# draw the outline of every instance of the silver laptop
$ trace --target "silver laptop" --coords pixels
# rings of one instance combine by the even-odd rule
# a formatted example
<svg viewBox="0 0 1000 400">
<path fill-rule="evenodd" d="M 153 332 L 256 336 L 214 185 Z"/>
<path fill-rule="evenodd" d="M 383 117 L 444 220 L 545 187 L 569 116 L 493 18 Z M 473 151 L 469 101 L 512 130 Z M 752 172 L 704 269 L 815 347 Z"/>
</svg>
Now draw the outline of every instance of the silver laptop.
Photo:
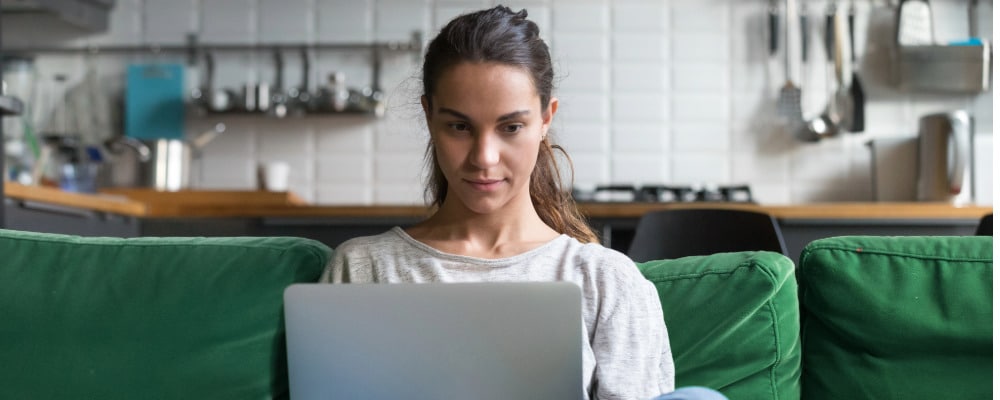
<svg viewBox="0 0 1000 400">
<path fill-rule="evenodd" d="M 284 299 L 290 392 L 291 400 L 329 399 L 583 399 L 581 336 L 581 291 L 575 284 L 565 282 L 530 283 L 339 284 L 295 284 L 285 290 Z"/>
</svg>

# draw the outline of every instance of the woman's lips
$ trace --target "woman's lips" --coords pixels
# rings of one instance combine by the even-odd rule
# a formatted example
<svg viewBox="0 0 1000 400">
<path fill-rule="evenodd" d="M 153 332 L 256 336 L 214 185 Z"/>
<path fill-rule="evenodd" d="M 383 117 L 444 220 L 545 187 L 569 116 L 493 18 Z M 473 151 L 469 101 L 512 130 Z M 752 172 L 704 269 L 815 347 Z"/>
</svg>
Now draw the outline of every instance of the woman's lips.
<svg viewBox="0 0 1000 400">
<path fill-rule="evenodd" d="M 466 179 L 465 181 L 471 186 L 475 189 L 481 191 L 492 191 L 497 189 L 504 181 L 503 179 Z"/>
</svg>

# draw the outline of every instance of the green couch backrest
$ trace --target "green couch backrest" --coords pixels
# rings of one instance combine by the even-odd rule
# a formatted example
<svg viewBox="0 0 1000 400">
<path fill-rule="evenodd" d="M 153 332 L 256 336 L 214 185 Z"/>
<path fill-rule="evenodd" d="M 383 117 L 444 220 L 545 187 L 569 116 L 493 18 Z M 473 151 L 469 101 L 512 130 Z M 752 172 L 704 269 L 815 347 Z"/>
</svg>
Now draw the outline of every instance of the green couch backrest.
<svg viewBox="0 0 1000 400">
<path fill-rule="evenodd" d="M 811 242 L 804 250 L 800 259 L 799 283 L 802 288 L 803 360 L 802 399 L 984 399 L 992 396 L 992 237 L 974 236 L 926 237 L 836 237 Z"/>
<path fill-rule="evenodd" d="M 752 399 L 793 400 L 799 398 L 800 345 L 797 289 L 792 261 L 781 254 L 770 252 L 735 252 L 646 262 L 637 264 L 644 276 L 656 286 L 662 306 L 675 363 L 677 386 L 704 386 L 717 389 L 732 399 Z"/>
<path fill-rule="evenodd" d="M 0 230 L 0 364 L 0 390 L 5 398 L 39 399 L 44 398 L 142 399 L 169 398 L 256 399 L 288 396 L 282 312 L 282 291 L 291 283 L 317 281 L 332 251 L 320 242 L 299 238 L 93 238 Z"/>
</svg>

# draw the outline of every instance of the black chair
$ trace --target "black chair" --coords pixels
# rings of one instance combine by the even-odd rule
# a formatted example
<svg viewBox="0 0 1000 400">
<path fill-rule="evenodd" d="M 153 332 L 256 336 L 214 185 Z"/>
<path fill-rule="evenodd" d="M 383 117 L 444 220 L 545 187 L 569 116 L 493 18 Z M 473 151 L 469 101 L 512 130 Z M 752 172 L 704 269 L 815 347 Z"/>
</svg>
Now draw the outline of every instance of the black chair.
<svg viewBox="0 0 1000 400">
<path fill-rule="evenodd" d="M 758 212 L 727 209 L 680 209 L 648 212 L 640 218 L 634 238 L 628 250 L 628 255 L 634 262 L 642 262 L 660 259 L 670 259 L 688 256 L 740 251 L 772 251 L 788 256 L 785 243 L 776 219 L 771 215 Z"/>
<path fill-rule="evenodd" d="M 980 236 L 993 236 L 993 214 L 991 213 L 982 217 L 976 230 L 975 235 Z"/>
</svg>

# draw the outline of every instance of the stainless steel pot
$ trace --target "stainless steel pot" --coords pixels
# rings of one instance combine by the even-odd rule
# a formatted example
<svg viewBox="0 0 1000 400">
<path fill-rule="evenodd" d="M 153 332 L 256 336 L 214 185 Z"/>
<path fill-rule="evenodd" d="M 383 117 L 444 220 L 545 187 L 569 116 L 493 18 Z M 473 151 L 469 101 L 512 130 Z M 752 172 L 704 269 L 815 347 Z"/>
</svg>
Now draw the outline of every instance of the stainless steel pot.
<svg viewBox="0 0 1000 400">
<path fill-rule="evenodd" d="M 120 186 L 148 187 L 160 191 L 176 191 L 189 188 L 192 160 L 198 157 L 200 149 L 225 130 L 225 124 L 218 123 L 213 128 L 197 135 L 192 140 L 176 139 L 140 140 L 124 137 L 114 139 L 107 144 L 108 149 L 114 154 L 122 156 L 116 168 L 131 169 L 137 172 L 124 182 L 120 180 L 113 183 Z"/>
</svg>

